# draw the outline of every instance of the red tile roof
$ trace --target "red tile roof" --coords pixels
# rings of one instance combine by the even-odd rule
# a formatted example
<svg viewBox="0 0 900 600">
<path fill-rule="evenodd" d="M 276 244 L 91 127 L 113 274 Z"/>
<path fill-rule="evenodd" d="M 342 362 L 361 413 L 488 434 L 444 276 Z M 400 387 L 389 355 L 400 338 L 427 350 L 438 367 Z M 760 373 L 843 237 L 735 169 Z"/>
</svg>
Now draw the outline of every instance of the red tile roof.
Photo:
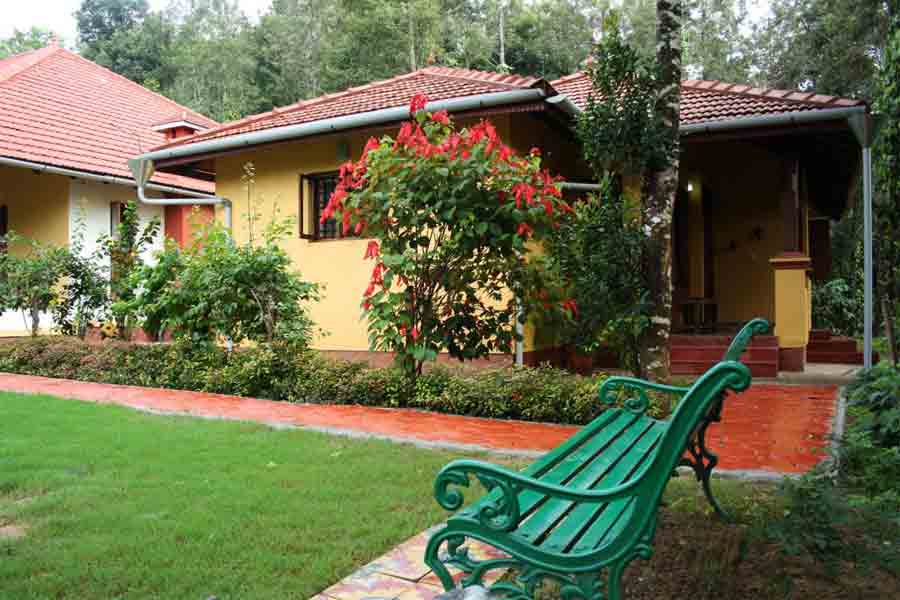
<svg viewBox="0 0 900 600">
<path fill-rule="evenodd" d="M 164 134 L 151 129 L 152 125 L 175 114 L 185 113 L 190 122 L 213 128 L 217 123 L 65 49 L 52 45 L 44 48 L 16 55 L 0 61 L 0 156 L 98 174 L 132 178 L 126 160 L 166 141 Z M 159 173 L 154 175 L 152 182 L 207 192 L 213 191 L 214 184 L 173 174 Z"/>
<path fill-rule="evenodd" d="M 746 117 L 865 105 L 862 101 L 795 91 L 754 88 L 748 85 L 733 84 L 716 81 L 689 80 L 682 82 L 681 124 L 705 123 Z M 589 78 L 585 72 L 579 72 L 551 82 L 552 87 L 562 94 L 566 94 L 580 109 L 586 106 L 591 87 Z"/>
<path fill-rule="evenodd" d="M 262 130 L 311 122 L 324 119 L 408 105 L 415 93 L 425 93 L 431 102 L 488 93 L 545 86 L 544 80 L 537 78 L 445 67 L 428 67 L 407 74 L 307 100 L 222 125 L 216 128 L 177 140 L 162 147 L 171 147 Z"/>
</svg>

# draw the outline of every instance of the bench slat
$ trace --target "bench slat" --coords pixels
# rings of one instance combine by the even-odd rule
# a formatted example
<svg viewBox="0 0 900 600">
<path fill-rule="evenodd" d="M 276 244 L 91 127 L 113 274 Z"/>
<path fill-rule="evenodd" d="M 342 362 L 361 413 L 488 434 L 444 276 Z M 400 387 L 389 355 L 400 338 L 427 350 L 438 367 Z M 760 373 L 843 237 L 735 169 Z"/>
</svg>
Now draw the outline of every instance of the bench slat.
<svg viewBox="0 0 900 600">
<path fill-rule="evenodd" d="M 636 417 L 627 428 L 599 453 L 592 458 L 573 478 L 566 482 L 566 487 L 585 489 L 595 487 L 617 463 L 623 460 L 627 461 L 628 450 L 633 446 L 652 428 L 654 421 L 644 417 Z M 567 512 L 573 504 L 573 502 L 553 499 L 544 502 L 539 509 L 535 511 L 521 523 L 514 536 L 523 538 L 532 544 L 541 542 L 543 538 Z"/>
<path fill-rule="evenodd" d="M 606 411 L 564 444 L 543 456 L 522 472 L 527 475 L 558 484 L 563 484 L 575 470 L 582 468 L 589 460 L 600 452 L 617 436 L 625 429 L 637 421 L 639 417 L 618 409 Z M 519 507 L 523 518 L 545 499 L 545 495 L 532 491 L 524 491 L 519 496 Z M 461 516 L 470 516 L 476 514 L 483 503 L 496 501 L 501 495 L 496 489 L 457 514 Z"/>
<path fill-rule="evenodd" d="M 581 504 L 574 506 L 557 528 L 551 533 L 542 546 L 554 551 L 571 551 L 579 552 L 592 549 L 602 543 L 615 529 L 619 523 L 626 523 L 628 519 L 622 519 L 624 512 L 631 509 L 631 498 L 624 498 L 607 504 Z M 666 428 L 666 423 L 656 423 L 629 452 L 628 460 L 620 461 L 597 487 L 608 487 L 627 482 L 637 469 L 641 468 L 653 455 L 654 451 Z"/>
</svg>

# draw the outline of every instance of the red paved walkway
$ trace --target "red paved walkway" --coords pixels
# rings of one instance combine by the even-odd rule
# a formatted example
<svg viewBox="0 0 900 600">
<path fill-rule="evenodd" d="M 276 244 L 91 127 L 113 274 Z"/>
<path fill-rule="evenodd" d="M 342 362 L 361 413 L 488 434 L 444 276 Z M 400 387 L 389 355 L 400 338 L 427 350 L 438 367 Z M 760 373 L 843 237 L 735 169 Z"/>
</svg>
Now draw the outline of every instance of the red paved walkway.
<svg viewBox="0 0 900 600">
<path fill-rule="evenodd" d="M 354 431 L 415 441 L 472 445 L 499 450 L 544 451 L 551 449 L 570 436 L 578 427 L 465 417 L 412 410 L 345 406 L 297 404 L 206 393 L 112 385 L 0 373 L 0 390 L 47 394 L 66 398 L 181 414 Z M 725 406 L 723 423 L 709 427 L 709 446 L 720 453 L 720 467 L 724 469 L 746 469 L 785 472 L 804 472 L 823 458 L 836 401 L 836 386 L 798 386 L 758 385 L 742 394 L 730 397 Z"/>
</svg>

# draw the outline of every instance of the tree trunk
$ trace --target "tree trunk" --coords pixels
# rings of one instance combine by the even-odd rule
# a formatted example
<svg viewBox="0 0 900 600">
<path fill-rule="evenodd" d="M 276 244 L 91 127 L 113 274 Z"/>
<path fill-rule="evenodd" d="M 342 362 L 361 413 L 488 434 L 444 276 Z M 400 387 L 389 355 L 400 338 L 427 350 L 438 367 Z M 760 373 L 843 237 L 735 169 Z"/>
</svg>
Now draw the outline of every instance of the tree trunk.
<svg viewBox="0 0 900 600">
<path fill-rule="evenodd" d="M 498 5 L 498 9 L 499 13 L 498 18 L 499 40 L 499 71 L 503 73 L 508 72 L 508 67 L 505 60 L 505 12 L 506 8 L 505 4 L 505 0 L 501 0 Z"/>
<path fill-rule="evenodd" d="M 884 322 L 885 333 L 890 360 L 894 367 L 898 365 L 897 345 L 896 334 L 894 330 L 894 321 L 895 315 L 892 311 L 892 304 L 886 295 L 882 297 L 882 315 Z"/>
<path fill-rule="evenodd" d="M 37 337 L 39 333 L 40 316 L 40 312 L 38 306 L 34 302 L 30 308 L 31 332 L 31 337 Z"/>
<path fill-rule="evenodd" d="M 681 26 L 683 10 L 682 0 L 657 0 L 657 60 L 659 71 L 656 110 L 666 124 L 673 143 L 671 159 L 666 168 L 645 173 L 643 184 L 643 227 L 647 237 L 645 246 L 644 263 L 647 288 L 652 305 L 650 317 L 651 323 L 641 339 L 641 371 L 644 376 L 658 380 L 668 379 L 670 371 L 669 338 L 671 323 L 671 305 L 672 291 L 671 272 L 672 250 L 672 218 L 679 177 L 679 156 L 678 133 L 680 113 L 681 51 Z"/>
</svg>

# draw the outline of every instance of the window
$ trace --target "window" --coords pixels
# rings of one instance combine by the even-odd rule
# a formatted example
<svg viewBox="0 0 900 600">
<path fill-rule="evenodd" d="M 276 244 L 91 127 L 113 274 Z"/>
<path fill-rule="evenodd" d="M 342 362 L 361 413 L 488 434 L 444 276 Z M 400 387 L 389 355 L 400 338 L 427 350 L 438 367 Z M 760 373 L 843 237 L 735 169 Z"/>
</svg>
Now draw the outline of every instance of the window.
<svg viewBox="0 0 900 600">
<path fill-rule="evenodd" d="M 320 223 L 320 215 L 326 207 L 331 196 L 337 187 L 338 177 L 336 173 L 329 173 L 304 176 L 300 177 L 300 237 L 307 239 L 340 239 L 346 237 L 355 237 L 352 232 L 345 235 L 341 224 L 335 218 L 327 219 L 324 223 Z"/>
<path fill-rule="evenodd" d="M 110 205 L 110 224 L 109 235 L 115 238 L 118 234 L 118 228 L 122 220 L 125 204 L 121 202 L 112 202 Z"/>
<path fill-rule="evenodd" d="M 7 242 L 6 237 L 8 234 L 8 209 L 7 205 L 0 205 L 0 252 L 5 252 L 7 249 Z"/>
</svg>

